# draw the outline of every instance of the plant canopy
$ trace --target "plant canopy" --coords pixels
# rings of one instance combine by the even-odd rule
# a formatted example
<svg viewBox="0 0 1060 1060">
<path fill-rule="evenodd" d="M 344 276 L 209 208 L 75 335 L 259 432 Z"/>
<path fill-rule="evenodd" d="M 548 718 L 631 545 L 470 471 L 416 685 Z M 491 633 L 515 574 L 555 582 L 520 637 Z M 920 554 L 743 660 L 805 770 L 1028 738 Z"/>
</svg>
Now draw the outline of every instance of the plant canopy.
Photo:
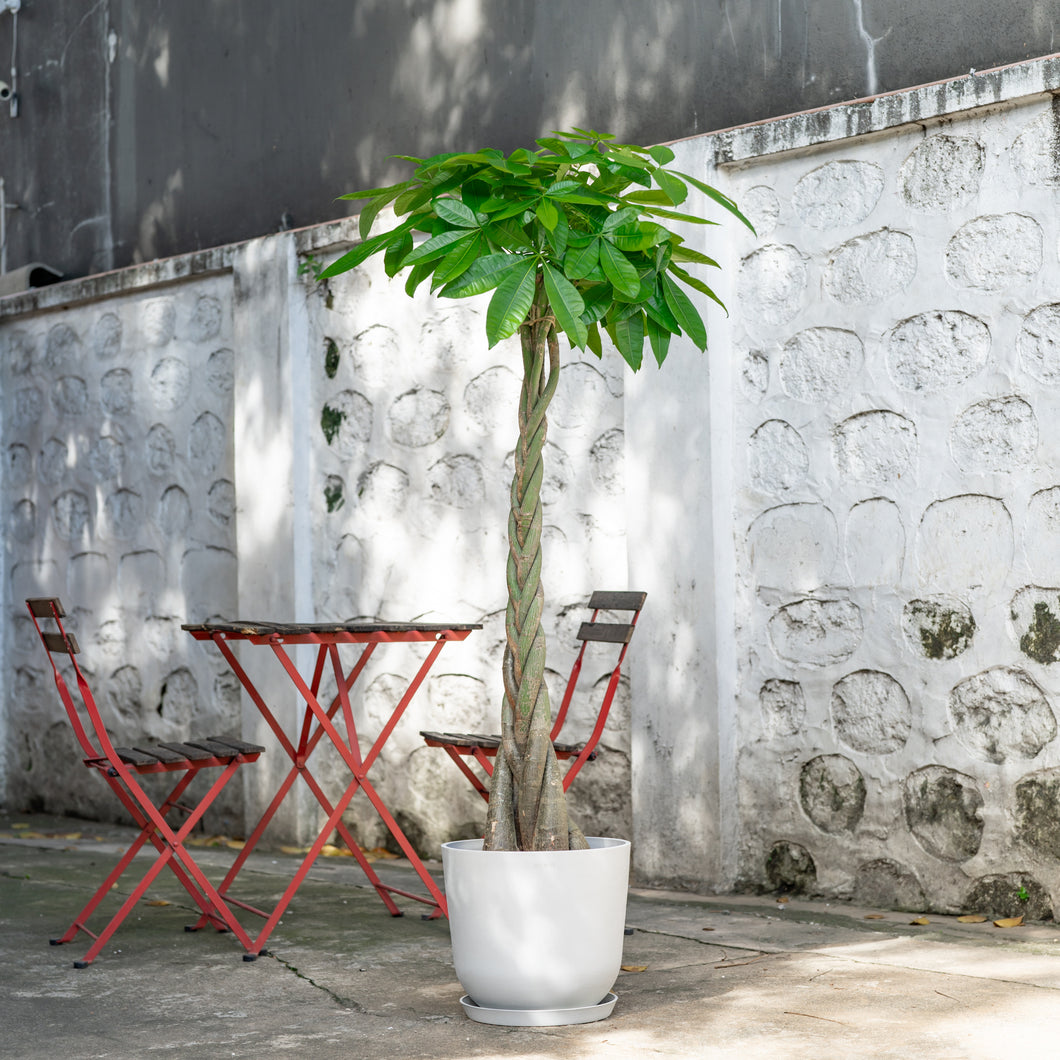
<svg viewBox="0 0 1060 1060">
<path fill-rule="evenodd" d="M 618 144 L 608 135 L 578 128 L 536 140 L 537 150 L 519 149 L 507 155 L 493 149 L 420 158 L 398 156 L 416 167 L 411 180 L 348 194 L 342 198 L 366 201 L 359 218 L 361 242 L 319 274 L 322 280 L 350 270 L 381 252 L 388 277 L 408 269 L 404 290 L 411 296 L 426 279 L 439 296 L 461 298 L 492 292 L 485 317 L 489 346 L 519 333 L 524 370 L 508 532 L 506 644 L 503 666 L 502 742 L 493 773 L 485 846 L 494 849 L 561 849 L 586 845 L 580 831 L 568 820 L 560 773 L 549 737 L 551 718 L 545 682 L 545 640 L 542 628 L 541 549 L 542 514 L 540 495 L 547 408 L 560 379 L 559 333 L 574 347 L 603 356 L 602 328 L 632 370 L 640 369 L 646 340 L 658 365 L 666 360 L 672 336 L 684 334 L 700 350 L 706 349 L 706 327 L 686 287 L 722 304 L 710 287 L 686 269 L 693 264 L 717 268 L 719 263 L 690 246 L 663 222 L 709 225 L 717 223 L 681 209 L 692 187 L 751 227 L 730 198 L 693 176 L 666 167 L 676 157 L 670 147 Z M 373 224 L 387 206 L 400 219 L 394 227 L 372 237 Z"/>
</svg>

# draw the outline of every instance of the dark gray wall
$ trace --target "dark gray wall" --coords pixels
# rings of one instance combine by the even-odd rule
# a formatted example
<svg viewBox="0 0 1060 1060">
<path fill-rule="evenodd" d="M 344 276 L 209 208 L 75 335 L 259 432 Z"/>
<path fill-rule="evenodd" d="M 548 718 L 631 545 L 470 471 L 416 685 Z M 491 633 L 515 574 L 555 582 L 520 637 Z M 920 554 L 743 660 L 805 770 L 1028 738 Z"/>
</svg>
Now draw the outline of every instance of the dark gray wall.
<svg viewBox="0 0 1060 1060">
<path fill-rule="evenodd" d="M 560 126 L 587 125 L 638 142 L 659 142 L 1054 52 L 1056 0 L 680 0 L 100 0 L 24 0 L 17 21 L 21 116 L 12 119 L 0 103 L 0 172 L 9 198 L 7 268 L 39 259 L 75 276 L 329 219 L 349 211 L 336 194 L 398 175 L 386 156 L 486 146 L 512 149 Z M 0 12 L 0 77 L 6 78 L 14 18 Z"/>
</svg>

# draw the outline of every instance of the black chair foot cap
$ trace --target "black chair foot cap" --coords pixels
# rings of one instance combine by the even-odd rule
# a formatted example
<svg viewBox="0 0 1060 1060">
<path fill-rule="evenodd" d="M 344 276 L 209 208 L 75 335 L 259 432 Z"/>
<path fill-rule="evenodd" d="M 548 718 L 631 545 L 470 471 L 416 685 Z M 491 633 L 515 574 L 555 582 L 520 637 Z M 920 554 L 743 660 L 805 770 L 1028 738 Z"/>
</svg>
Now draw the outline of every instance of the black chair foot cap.
<svg viewBox="0 0 1060 1060">
<path fill-rule="evenodd" d="M 635 929 L 628 927 L 624 928 L 624 935 L 629 936 L 633 935 Z"/>
<path fill-rule="evenodd" d="M 403 915 L 405 914 L 401 911 L 397 911 L 399 912 L 391 913 L 392 917 L 396 918 L 405 916 Z"/>
<path fill-rule="evenodd" d="M 90 962 L 86 961 L 75 961 L 72 966 L 76 969 L 83 969 L 89 967 Z"/>
<path fill-rule="evenodd" d="M 50 938 L 49 941 L 49 945 L 53 946 L 57 946 L 63 944 L 63 939 L 59 938 Z"/>
</svg>

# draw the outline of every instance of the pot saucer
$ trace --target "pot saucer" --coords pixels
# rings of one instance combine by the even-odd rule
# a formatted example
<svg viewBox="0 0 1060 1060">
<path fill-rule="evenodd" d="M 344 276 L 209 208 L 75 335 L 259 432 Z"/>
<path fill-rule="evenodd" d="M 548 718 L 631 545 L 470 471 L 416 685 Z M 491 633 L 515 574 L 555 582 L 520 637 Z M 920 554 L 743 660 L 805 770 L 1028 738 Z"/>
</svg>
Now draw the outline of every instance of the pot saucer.
<svg viewBox="0 0 1060 1060">
<path fill-rule="evenodd" d="M 460 1002 L 467 1016 L 476 1022 L 506 1026 L 547 1026 L 580 1024 L 601 1020 L 610 1015 L 617 1001 L 617 995 L 610 991 L 600 1002 L 594 1005 L 565 1009 L 526 1010 L 489 1008 L 477 1005 L 468 994 L 461 997 Z"/>
</svg>

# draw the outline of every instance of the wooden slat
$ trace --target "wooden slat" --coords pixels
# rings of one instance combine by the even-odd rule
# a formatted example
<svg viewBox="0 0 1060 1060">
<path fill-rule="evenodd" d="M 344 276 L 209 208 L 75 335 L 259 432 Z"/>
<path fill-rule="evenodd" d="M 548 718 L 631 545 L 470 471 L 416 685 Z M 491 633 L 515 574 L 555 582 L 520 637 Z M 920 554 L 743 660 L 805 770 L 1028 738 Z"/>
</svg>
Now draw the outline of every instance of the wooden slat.
<svg viewBox="0 0 1060 1060">
<path fill-rule="evenodd" d="M 643 608 L 646 598 L 646 592 L 634 591 L 594 591 L 588 605 L 591 609 L 612 610 L 625 610 L 638 611 Z"/>
<path fill-rule="evenodd" d="M 157 755 L 137 749 L 125 747 L 115 747 L 114 750 L 121 761 L 136 766 L 143 766 L 156 765 L 159 760 Z"/>
<path fill-rule="evenodd" d="M 214 757 L 213 752 L 208 751 L 189 743 L 171 742 L 164 742 L 157 745 L 161 748 L 175 752 L 190 760 L 199 760 Z"/>
<path fill-rule="evenodd" d="M 614 643 L 629 643 L 632 637 L 634 629 L 633 624 L 621 623 L 597 623 L 583 622 L 576 637 L 583 641 Z"/>
<path fill-rule="evenodd" d="M 42 636 L 46 649 L 51 652 L 67 653 L 71 652 L 75 654 L 81 652 L 75 635 L 68 632 L 65 640 L 59 632 L 52 631 L 42 632 Z M 67 642 L 70 644 L 68 649 Z"/>
<path fill-rule="evenodd" d="M 553 744 L 558 758 L 562 758 L 574 757 L 581 753 L 584 747 L 584 742 L 574 743 L 560 742 L 558 741 Z M 587 761 L 595 760 L 599 756 L 599 751 L 595 749 L 587 756 Z"/>
<path fill-rule="evenodd" d="M 258 620 L 247 620 L 235 622 L 217 622 L 194 624 L 182 624 L 181 629 L 190 633 L 210 634 L 215 632 L 243 636 L 300 636 L 310 634 L 339 634 L 348 632 L 356 634 L 377 633 L 391 633 L 398 634 L 411 632 L 438 633 L 449 631 L 471 631 L 481 629 L 482 624 L 462 623 L 438 623 L 362 621 L 330 623 L 286 623 Z"/>
<path fill-rule="evenodd" d="M 426 740 L 432 740 L 442 744 L 450 744 L 457 747 L 467 747 L 498 748 L 501 741 L 500 735 L 468 734 L 461 734 L 421 731 L 420 735 Z"/>
<path fill-rule="evenodd" d="M 152 757 L 156 760 L 168 764 L 173 764 L 186 761 L 186 756 L 159 746 L 137 746 L 132 749 Z"/>
<path fill-rule="evenodd" d="M 232 737 L 212 735 L 208 739 L 215 743 L 227 746 L 238 753 L 245 754 L 257 754 L 264 753 L 266 749 L 262 746 L 246 742 Z"/>
<path fill-rule="evenodd" d="M 65 612 L 58 598 L 30 598 L 25 601 L 35 617 L 41 618 L 48 617 L 53 617 L 52 605 L 55 604 L 55 613 L 60 617 L 65 617 Z"/>
<path fill-rule="evenodd" d="M 206 739 L 193 738 L 186 742 L 191 746 L 196 747 L 206 751 L 212 756 L 222 758 L 231 757 L 236 753 L 234 749 L 228 746 L 227 744 Z"/>
</svg>

